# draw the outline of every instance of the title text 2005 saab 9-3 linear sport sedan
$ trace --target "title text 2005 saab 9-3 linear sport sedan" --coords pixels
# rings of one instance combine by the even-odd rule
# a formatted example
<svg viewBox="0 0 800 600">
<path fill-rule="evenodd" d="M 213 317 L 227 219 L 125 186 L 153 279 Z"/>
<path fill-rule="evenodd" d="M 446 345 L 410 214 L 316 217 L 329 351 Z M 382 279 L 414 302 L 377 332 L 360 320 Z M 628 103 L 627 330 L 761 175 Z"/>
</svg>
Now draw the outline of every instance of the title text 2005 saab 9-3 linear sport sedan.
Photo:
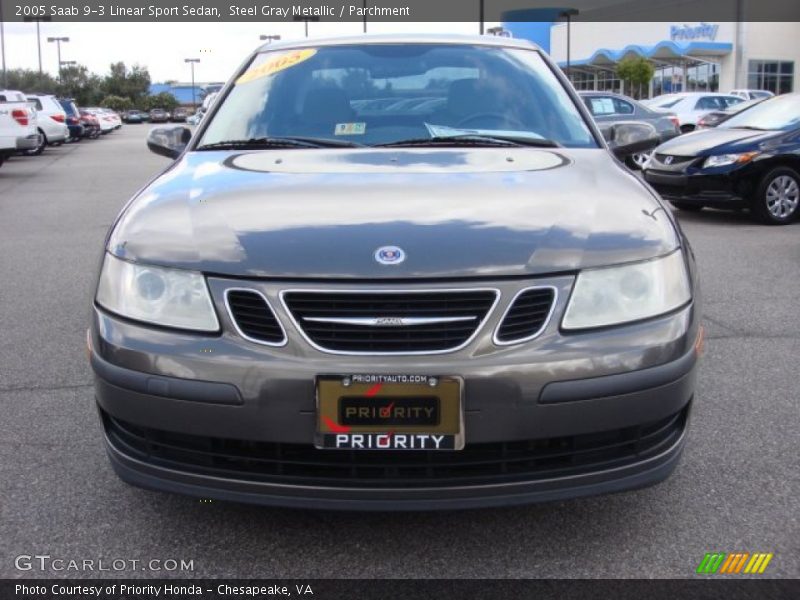
<svg viewBox="0 0 800 600">
<path fill-rule="evenodd" d="M 194 135 L 182 125 L 154 128 L 147 141 L 152 150 L 177 160 L 126 205 L 106 239 L 88 340 L 100 412 L 112 465 L 122 479 L 137 486 L 211 498 L 276 505 L 353 509 L 429 509 L 525 503 L 623 490 L 660 482 L 672 472 L 683 448 L 702 338 L 693 253 L 658 196 L 617 159 L 652 148 L 658 138 L 649 124 L 615 123 L 601 133 L 557 67 L 535 46 L 502 38 L 414 37 L 361 37 L 265 46 L 253 54 L 225 87 Z"/>
</svg>

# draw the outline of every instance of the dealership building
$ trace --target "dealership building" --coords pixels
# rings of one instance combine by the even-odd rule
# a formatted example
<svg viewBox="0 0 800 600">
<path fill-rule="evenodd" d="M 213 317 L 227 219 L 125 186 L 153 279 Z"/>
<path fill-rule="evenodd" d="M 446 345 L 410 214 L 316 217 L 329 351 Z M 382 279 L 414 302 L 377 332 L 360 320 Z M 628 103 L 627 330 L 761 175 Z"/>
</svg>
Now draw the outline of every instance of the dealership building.
<svg viewBox="0 0 800 600">
<path fill-rule="evenodd" d="M 567 40 L 569 36 L 569 67 L 570 78 L 578 90 L 601 90 L 622 91 L 622 83 L 616 74 L 616 65 L 629 55 L 647 58 L 657 68 L 647 90 L 642 88 L 642 96 L 653 96 L 665 93 L 685 91 L 710 91 L 726 93 L 733 89 L 746 88 L 767 90 L 777 93 L 800 91 L 797 79 L 800 56 L 800 34 L 797 23 L 755 22 L 711 22 L 689 23 L 647 22 L 560 22 L 509 22 L 502 25 L 514 37 L 530 39 L 544 48 L 565 69 L 567 65 Z"/>
</svg>

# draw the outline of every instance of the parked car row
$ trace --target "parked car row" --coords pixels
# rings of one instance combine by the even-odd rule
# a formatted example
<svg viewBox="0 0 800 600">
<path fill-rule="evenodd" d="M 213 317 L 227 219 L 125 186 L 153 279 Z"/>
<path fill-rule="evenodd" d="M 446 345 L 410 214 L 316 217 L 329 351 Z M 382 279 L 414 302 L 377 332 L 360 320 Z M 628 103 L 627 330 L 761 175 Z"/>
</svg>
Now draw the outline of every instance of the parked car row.
<svg viewBox="0 0 800 600">
<path fill-rule="evenodd" d="M 122 114 L 122 118 L 125 123 L 134 124 L 139 124 L 145 122 L 153 122 L 157 123 L 172 122 L 186 122 L 191 114 L 190 110 L 184 107 L 178 107 L 171 112 L 161 108 L 155 108 L 147 112 L 136 109 L 127 110 Z"/>
<path fill-rule="evenodd" d="M 85 138 L 94 139 L 121 127 L 122 122 L 118 114 L 111 109 L 99 107 L 78 108 L 72 98 L 61 98 L 48 94 L 27 94 L 14 90 L 0 90 L 0 164 L 16 153 L 32 156 L 41 154 L 47 146 L 58 146 L 67 142 L 77 142 Z"/>
</svg>

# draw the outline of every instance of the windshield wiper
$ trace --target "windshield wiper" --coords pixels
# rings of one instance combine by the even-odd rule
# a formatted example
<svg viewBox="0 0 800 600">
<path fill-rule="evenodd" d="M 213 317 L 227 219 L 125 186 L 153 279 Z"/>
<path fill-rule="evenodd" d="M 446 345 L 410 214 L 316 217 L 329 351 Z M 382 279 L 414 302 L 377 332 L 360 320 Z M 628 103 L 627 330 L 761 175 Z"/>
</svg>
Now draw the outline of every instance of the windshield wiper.
<svg viewBox="0 0 800 600">
<path fill-rule="evenodd" d="M 228 140 L 197 146 L 196 151 L 209 150 L 263 149 L 268 148 L 331 148 L 344 147 L 349 148 L 362 147 L 362 145 L 350 141 L 322 138 L 295 136 L 285 137 L 267 137 L 233 140 Z"/>
<path fill-rule="evenodd" d="M 519 147 L 523 146 L 544 147 L 559 147 L 558 142 L 542 138 L 533 138 L 522 135 L 518 136 L 511 135 L 463 134 L 456 135 L 433 136 L 425 138 L 415 138 L 374 145 L 377 147 L 427 146 L 450 145 L 469 145 L 474 146 L 486 145 Z"/>
</svg>

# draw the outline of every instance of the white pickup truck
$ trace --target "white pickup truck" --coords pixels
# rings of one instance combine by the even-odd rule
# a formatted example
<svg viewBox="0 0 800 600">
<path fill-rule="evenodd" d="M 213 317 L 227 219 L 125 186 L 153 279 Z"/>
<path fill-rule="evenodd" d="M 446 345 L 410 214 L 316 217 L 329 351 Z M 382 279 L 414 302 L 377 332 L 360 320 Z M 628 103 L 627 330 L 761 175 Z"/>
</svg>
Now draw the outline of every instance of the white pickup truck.
<svg viewBox="0 0 800 600">
<path fill-rule="evenodd" d="M 0 165 L 10 156 L 17 152 L 35 149 L 39 143 L 39 135 L 37 127 L 37 114 L 35 110 L 22 92 L 10 90 L 0 90 Z"/>
</svg>

